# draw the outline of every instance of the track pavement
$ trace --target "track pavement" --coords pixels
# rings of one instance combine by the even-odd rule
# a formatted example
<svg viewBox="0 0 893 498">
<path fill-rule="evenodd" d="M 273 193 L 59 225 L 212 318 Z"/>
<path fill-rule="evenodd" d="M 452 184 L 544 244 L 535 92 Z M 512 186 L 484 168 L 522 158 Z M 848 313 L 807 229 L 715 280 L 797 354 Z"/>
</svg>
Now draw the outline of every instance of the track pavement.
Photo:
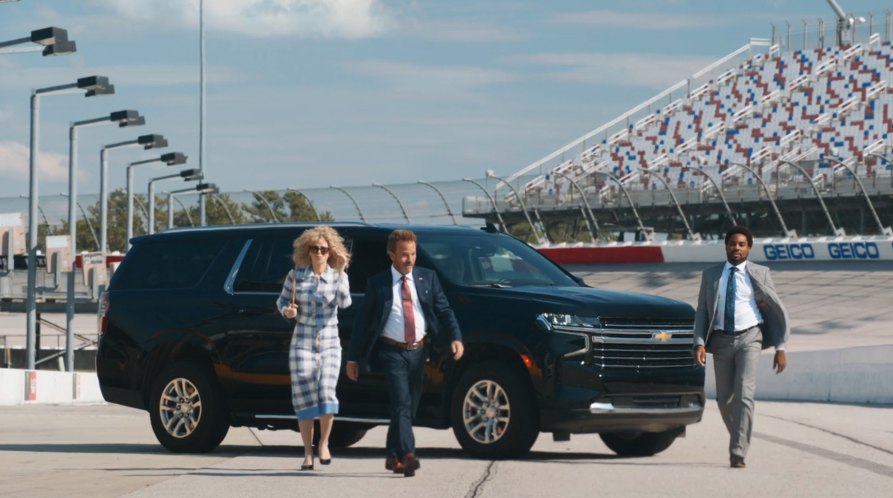
<svg viewBox="0 0 893 498">
<path fill-rule="evenodd" d="M 594 435 L 578 435 L 565 442 L 553 442 L 547 433 L 541 436 L 525 459 L 494 461 L 470 459 L 461 450 L 449 430 L 417 429 L 417 436 L 422 468 L 412 479 L 387 473 L 383 467 L 384 427 L 374 428 L 354 447 L 334 451 L 333 464 L 306 473 L 298 470 L 302 454 L 298 434 L 288 431 L 269 432 L 240 428 L 232 430 L 219 450 L 203 455 L 181 455 L 165 452 L 154 439 L 146 413 L 114 405 L 25 405 L 0 409 L 0 496 L 56 497 L 163 496 L 223 497 L 320 496 L 359 497 L 432 496 L 471 497 L 626 496 L 772 496 L 888 496 L 893 483 L 893 408 L 826 404 L 758 402 L 754 436 L 746 470 L 729 469 L 726 451 L 727 437 L 714 402 L 709 402 L 703 422 L 689 427 L 688 434 L 660 455 L 644 458 L 618 458 Z"/>
</svg>

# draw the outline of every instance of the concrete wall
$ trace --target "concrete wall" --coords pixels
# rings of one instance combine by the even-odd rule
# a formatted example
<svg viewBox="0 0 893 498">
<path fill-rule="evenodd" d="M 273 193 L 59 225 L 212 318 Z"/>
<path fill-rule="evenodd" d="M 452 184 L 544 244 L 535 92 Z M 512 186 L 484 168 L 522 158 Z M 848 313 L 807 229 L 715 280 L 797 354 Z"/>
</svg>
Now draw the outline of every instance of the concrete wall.
<svg viewBox="0 0 893 498">
<path fill-rule="evenodd" d="M 38 370 L 32 371 L 13 369 L 0 369 L 0 405 L 16 405 L 34 403 L 92 403 L 104 401 L 101 394 L 96 374 L 92 372 L 63 372 Z"/>
<path fill-rule="evenodd" d="M 788 366 L 782 374 L 776 375 L 772 368 L 774 349 L 765 350 L 761 357 L 758 376 L 756 398 L 766 400 L 828 402 L 858 404 L 893 404 L 893 345 L 885 345 L 788 353 Z M 715 398 L 715 383 L 712 365 L 712 358 L 709 354 L 705 388 L 709 397 Z"/>
</svg>

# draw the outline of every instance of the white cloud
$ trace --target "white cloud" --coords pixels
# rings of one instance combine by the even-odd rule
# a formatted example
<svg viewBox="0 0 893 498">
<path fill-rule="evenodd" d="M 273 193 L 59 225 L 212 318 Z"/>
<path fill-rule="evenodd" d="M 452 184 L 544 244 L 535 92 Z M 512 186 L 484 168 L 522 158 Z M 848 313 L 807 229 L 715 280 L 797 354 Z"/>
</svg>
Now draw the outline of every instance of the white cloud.
<svg viewBox="0 0 893 498">
<path fill-rule="evenodd" d="M 666 12 L 642 12 L 636 13 L 602 10 L 592 10 L 594 11 L 577 12 L 557 15 L 553 17 L 554 23 L 592 27 L 656 30 L 675 30 L 689 28 L 701 28 L 705 26 L 724 24 L 730 22 L 728 17 L 699 15 L 683 15 Z"/>
<path fill-rule="evenodd" d="M 24 144 L 16 142 L 5 141 L 0 143 L 0 175 L 7 177 L 20 178 L 29 176 L 29 148 Z M 38 158 L 38 172 L 40 180 L 57 181 L 68 179 L 68 158 L 64 155 L 46 152 L 40 152 Z"/>
<path fill-rule="evenodd" d="M 513 81 L 518 78 L 514 74 L 506 71 L 472 67 L 432 66 L 377 60 L 350 63 L 347 68 L 361 74 L 379 77 L 386 80 L 394 92 L 405 92 L 411 94 L 436 94 L 441 98 L 452 97 L 466 97 L 486 87 Z"/>
<path fill-rule="evenodd" d="M 584 83 L 591 83 L 665 87 L 674 84 L 714 61 L 713 57 L 678 56 L 645 54 L 567 53 L 569 54 L 539 54 L 513 58 L 512 61 L 564 68 L 549 75 L 554 79 Z"/>
<path fill-rule="evenodd" d="M 346 38 L 350 39 L 372 37 L 385 32 L 393 22 L 380 0 L 213 0 L 204 2 L 205 25 L 210 30 L 218 30 L 260 38 L 297 36 L 303 37 Z M 169 27 L 193 27 L 198 25 L 199 15 L 199 0 L 91 0 L 95 4 L 127 19 Z"/>
<path fill-rule="evenodd" d="M 516 29 L 505 26 L 479 24 L 471 22 L 434 22 L 429 20 L 421 22 L 407 22 L 402 31 L 406 35 L 415 38 L 438 41 L 464 43 L 500 43 L 519 42 L 528 39 L 529 35 Z"/>
</svg>

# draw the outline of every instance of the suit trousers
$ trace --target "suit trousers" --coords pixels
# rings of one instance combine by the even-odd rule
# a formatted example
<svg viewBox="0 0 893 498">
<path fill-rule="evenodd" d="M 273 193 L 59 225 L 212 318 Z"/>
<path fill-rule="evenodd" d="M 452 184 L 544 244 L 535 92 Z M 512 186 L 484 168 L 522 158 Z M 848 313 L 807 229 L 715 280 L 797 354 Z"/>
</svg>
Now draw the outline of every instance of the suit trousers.
<svg viewBox="0 0 893 498">
<path fill-rule="evenodd" d="M 730 457 L 744 459 L 748 450 L 752 432 L 754 412 L 754 398 L 759 359 L 762 347 L 762 334 L 757 326 L 735 335 L 716 331 L 711 334 L 707 349 L 713 354 L 717 400 L 723 421 L 730 435 L 729 451 Z"/>
<path fill-rule="evenodd" d="M 415 443 L 412 422 L 419 404 L 422 388 L 423 370 L 426 354 L 426 347 L 414 351 L 410 351 L 380 342 L 378 349 L 378 359 L 386 374 L 390 401 L 390 422 L 387 435 L 386 444 L 387 455 L 403 459 L 406 454 L 415 452 Z"/>
</svg>

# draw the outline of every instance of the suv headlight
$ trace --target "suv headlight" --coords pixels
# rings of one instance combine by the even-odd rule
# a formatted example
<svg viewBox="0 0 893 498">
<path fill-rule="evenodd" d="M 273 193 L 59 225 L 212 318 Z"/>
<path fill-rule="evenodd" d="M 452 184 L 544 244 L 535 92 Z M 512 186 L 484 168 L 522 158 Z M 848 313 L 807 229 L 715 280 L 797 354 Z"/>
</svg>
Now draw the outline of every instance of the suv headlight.
<svg viewBox="0 0 893 498">
<path fill-rule="evenodd" d="M 601 320 L 596 316 L 585 316 L 568 314 L 548 313 L 542 313 L 537 315 L 537 323 L 546 331 L 550 331 L 557 329 L 585 332 L 590 329 L 596 329 L 601 327 Z"/>
</svg>

